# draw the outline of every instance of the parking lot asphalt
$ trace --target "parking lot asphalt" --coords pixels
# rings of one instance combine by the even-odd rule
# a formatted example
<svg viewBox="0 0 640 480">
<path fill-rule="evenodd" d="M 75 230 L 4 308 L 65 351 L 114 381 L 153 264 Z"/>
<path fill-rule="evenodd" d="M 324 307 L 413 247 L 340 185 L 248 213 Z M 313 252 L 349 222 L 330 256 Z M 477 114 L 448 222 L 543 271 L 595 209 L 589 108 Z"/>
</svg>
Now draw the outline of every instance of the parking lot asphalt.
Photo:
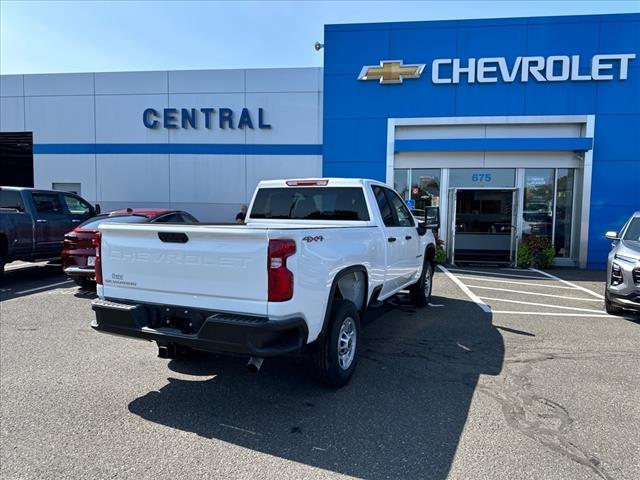
<svg viewBox="0 0 640 480">
<path fill-rule="evenodd" d="M 330 390 L 314 382 L 303 359 L 294 357 L 267 359 L 259 375 L 251 376 L 244 367 L 246 359 L 201 353 L 179 361 L 158 359 L 155 344 L 99 334 L 90 329 L 92 293 L 67 282 L 56 266 L 11 265 L 0 288 L 0 477 L 5 478 L 133 478 L 316 479 L 329 478 L 402 479 L 640 479 L 640 319 L 634 315 L 608 316 L 602 306 L 604 273 L 565 269 L 550 270 L 552 278 L 536 271 L 451 267 L 436 272 L 432 306 L 416 310 L 402 294 L 367 314 L 360 363 L 351 383 L 341 390 Z"/>
</svg>

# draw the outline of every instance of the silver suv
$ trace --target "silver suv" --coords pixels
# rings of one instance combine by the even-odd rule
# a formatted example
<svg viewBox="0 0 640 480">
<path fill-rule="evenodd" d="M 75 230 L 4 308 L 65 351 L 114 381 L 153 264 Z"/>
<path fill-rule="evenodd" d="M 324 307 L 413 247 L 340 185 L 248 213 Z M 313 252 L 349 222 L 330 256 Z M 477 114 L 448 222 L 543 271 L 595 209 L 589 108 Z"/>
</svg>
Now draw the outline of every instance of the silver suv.
<svg viewBox="0 0 640 480">
<path fill-rule="evenodd" d="M 607 271 L 607 283 L 605 291 L 605 305 L 607 313 L 612 314 L 620 313 L 622 309 L 628 309 L 640 311 L 640 212 L 635 212 L 626 223 L 620 232 L 607 232 L 605 237 L 613 241 L 612 249 L 608 256 Z"/>
</svg>

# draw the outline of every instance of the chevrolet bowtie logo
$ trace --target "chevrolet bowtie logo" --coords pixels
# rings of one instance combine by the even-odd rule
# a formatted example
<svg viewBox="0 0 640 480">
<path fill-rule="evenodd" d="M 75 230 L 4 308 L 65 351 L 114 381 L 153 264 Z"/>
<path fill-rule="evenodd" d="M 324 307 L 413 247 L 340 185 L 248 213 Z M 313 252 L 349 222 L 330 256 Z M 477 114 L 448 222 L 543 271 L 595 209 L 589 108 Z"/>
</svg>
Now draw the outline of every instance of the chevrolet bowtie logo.
<svg viewBox="0 0 640 480">
<path fill-rule="evenodd" d="M 379 80 L 379 84 L 401 84 L 404 79 L 414 79 L 419 78 L 426 64 L 403 65 L 403 60 L 393 60 L 391 61 L 381 61 L 379 66 L 364 66 L 361 71 L 358 80 Z"/>
</svg>

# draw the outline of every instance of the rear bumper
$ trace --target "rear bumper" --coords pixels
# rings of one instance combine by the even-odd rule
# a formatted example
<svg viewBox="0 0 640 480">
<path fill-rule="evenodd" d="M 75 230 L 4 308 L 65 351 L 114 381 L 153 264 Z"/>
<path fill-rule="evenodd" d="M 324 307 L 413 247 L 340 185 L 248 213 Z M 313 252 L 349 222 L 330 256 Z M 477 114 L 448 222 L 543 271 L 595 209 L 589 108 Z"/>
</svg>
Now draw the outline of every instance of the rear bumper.
<svg viewBox="0 0 640 480">
<path fill-rule="evenodd" d="M 64 273 L 69 276 L 73 277 L 74 276 L 82 276 L 95 277 L 95 269 L 92 267 L 85 268 L 79 267 L 68 267 L 64 269 Z"/>
<path fill-rule="evenodd" d="M 125 303 L 121 301 L 115 301 L 96 299 L 91 303 L 97 317 L 90 323 L 94 330 L 106 333 L 154 341 L 161 345 L 181 345 L 198 349 L 224 353 L 230 353 L 262 357 L 275 356 L 300 351 L 306 344 L 308 331 L 305 319 L 297 317 L 278 320 L 273 320 L 266 317 L 243 315 L 182 307 L 153 304 Z"/>
</svg>

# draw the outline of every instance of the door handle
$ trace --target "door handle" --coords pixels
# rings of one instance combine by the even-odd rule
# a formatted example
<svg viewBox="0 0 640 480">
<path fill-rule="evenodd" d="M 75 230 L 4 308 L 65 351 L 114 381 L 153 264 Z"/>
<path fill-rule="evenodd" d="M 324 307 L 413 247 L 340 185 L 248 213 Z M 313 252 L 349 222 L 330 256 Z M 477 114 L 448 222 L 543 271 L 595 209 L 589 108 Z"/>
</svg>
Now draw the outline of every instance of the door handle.
<svg viewBox="0 0 640 480">
<path fill-rule="evenodd" d="M 408 240 L 412 239 L 412 236 L 408 235 L 404 237 L 406 238 L 404 239 Z"/>
<path fill-rule="evenodd" d="M 72 223 L 78 223 L 81 221 L 78 219 L 72 219 L 72 221 L 71 219 Z"/>
<path fill-rule="evenodd" d="M 48 221 L 45 219 L 37 219 L 36 222 L 39 223 L 45 223 Z"/>
<path fill-rule="evenodd" d="M 396 240 L 396 238 L 394 237 L 388 237 L 388 241 L 391 242 L 395 242 Z"/>
</svg>

